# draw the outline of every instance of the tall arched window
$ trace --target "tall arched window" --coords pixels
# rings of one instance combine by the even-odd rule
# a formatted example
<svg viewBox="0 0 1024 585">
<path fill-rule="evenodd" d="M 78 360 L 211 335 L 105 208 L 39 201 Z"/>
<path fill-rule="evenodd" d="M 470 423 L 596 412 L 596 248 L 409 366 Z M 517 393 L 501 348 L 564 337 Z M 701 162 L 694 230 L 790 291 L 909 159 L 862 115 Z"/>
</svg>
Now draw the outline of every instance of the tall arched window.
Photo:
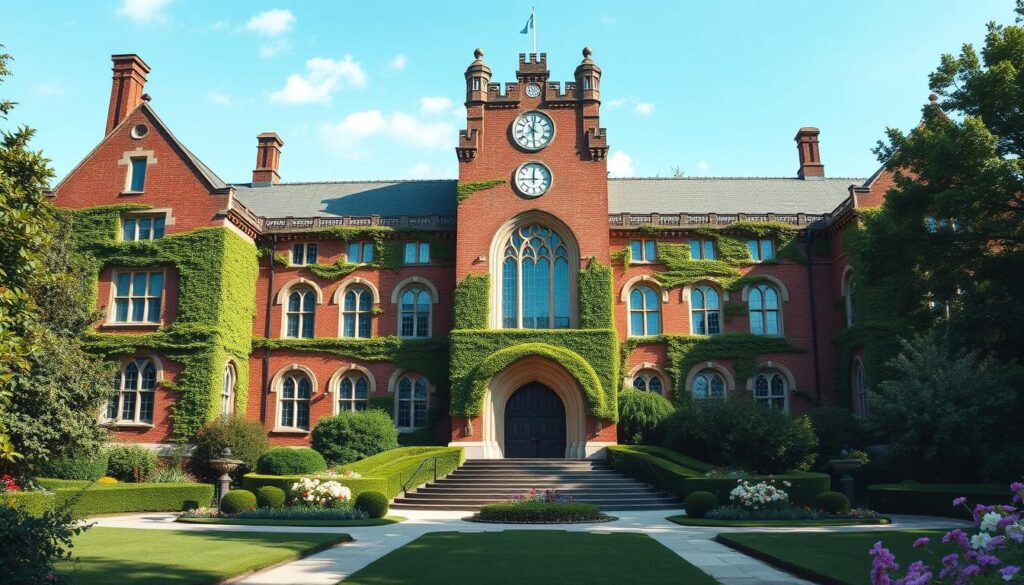
<svg viewBox="0 0 1024 585">
<path fill-rule="evenodd" d="M 396 426 L 401 429 L 410 429 L 426 427 L 427 422 L 428 394 L 428 387 L 426 379 L 422 376 L 417 374 L 405 374 L 398 380 L 397 391 Z"/>
<path fill-rule="evenodd" d="M 308 376 L 300 371 L 292 371 L 284 376 L 281 385 L 279 401 L 279 426 L 283 428 L 289 428 L 309 430 L 310 426 L 310 403 L 312 392 L 312 385 Z"/>
<path fill-rule="evenodd" d="M 221 414 L 225 416 L 231 415 L 234 411 L 235 397 L 235 386 L 237 378 L 237 373 L 233 362 L 228 362 L 225 366 L 223 376 L 221 396 Z"/>
<path fill-rule="evenodd" d="M 858 359 L 854 361 L 852 386 L 854 394 L 855 414 L 862 417 L 866 417 L 869 413 L 866 377 L 866 372 L 863 363 Z"/>
<path fill-rule="evenodd" d="M 787 410 L 787 385 L 784 376 L 779 372 L 772 370 L 765 370 L 758 374 L 754 383 L 754 399 L 768 408 L 774 409 Z"/>
<path fill-rule="evenodd" d="M 748 299 L 749 317 L 751 333 L 755 335 L 764 335 L 771 336 L 780 335 L 780 324 L 779 295 L 775 288 L 766 284 L 758 284 L 749 290 Z"/>
<path fill-rule="evenodd" d="M 659 335 L 661 331 L 659 295 L 651 286 L 641 285 L 631 289 L 629 300 L 630 320 L 630 336 L 646 336 Z"/>
<path fill-rule="evenodd" d="M 721 398 L 725 398 L 726 394 L 726 388 L 724 378 L 718 373 L 711 370 L 704 370 L 697 374 L 693 380 L 692 395 L 694 399 Z"/>
<path fill-rule="evenodd" d="M 138 358 L 126 363 L 120 370 L 115 380 L 116 395 L 107 403 L 106 418 L 111 421 L 128 422 L 147 424 L 153 424 L 154 397 L 157 375 L 157 370 L 152 360 L 145 358 Z"/>
<path fill-rule="evenodd" d="M 369 383 L 367 377 L 361 372 L 352 372 L 342 377 L 338 389 L 338 412 L 351 411 L 362 411 L 368 409 L 369 387 Z"/>
<path fill-rule="evenodd" d="M 372 295 L 365 287 L 355 286 L 348 289 L 344 294 L 342 308 L 342 337 L 368 338 L 371 336 Z"/>
<path fill-rule="evenodd" d="M 430 324 L 432 297 L 430 291 L 425 288 L 413 285 L 405 289 L 400 296 L 399 332 L 401 337 L 415 338 L 422 337 L 430 337 Z"/>
<path fill-rule="evenodd" d="M 692 289 L 690 297 L 691 319 L 692 330 L 693 334 L 706 335 L 716 335 L 721 333 L 721 307 L 719 294 L 717 290 L 707 285 L 702 285 Z"/>
<path fill-rule="evenodd" d="M 660 394 L 664 394 L 664 384 L 659 374 L 653 370 L 645 369 L 638 372 L 633 376 L 632 384 L 637 390 L 654 392 Z"/>
<path fill-rule="evenodd" d="M 569 255 L 565 243 L 553 230 L 540 224 L 533 223 L 515 229 L 505 243 L 502 258 L 502 277 L 501 301 L 502 327 L 535 329 L 566 328 L 570 327 L 570 290 Z"/>
<path fill-rule="evenodd" d="M 857 318 L 857 308 L 854 294 L 855 288 L 855 282 L 852 270 L 846 272 L 843 279 L 843 294 L 845 302 L 847 326 L 853 325 Z"/>
<path fill-rule="evenodd" d="M 286 337 L 293 338 L 312 338 L 314 334 L 314 326 L 317 297 L 315 291 L 307 287 L 301 287 L 289 292 L 286 315 Z"/>
</svg>

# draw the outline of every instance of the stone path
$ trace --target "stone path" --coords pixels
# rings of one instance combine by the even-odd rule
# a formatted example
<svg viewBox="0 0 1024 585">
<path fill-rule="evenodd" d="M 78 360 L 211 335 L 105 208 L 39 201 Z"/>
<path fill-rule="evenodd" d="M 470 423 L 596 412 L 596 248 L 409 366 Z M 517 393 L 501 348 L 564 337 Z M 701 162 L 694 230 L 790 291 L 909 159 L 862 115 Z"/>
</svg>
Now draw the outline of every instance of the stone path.
<svg viewBox="0 0 1024 585">
<path fill-rule="evenodd" d="M 158 513 L 98 518 L 95 525 L 107 527 L 199 531 L 213 530 L 261 532 L 348 533 L 356 541 L 333 547 L 314 555 L 233 580 L 237 585 L 333 585 L 374 561 L 427 533 L 445 531 L 475 532 L 517 530 L 560 530 L 602 533 L 639 532 L 647 534 L 724 585 L 777 585 L 804 584 L 808 582 L 776 569 L 765 563 L 742 554 L 711 540 L 720 532 L 741 530 L 773 532 L 835 532 L 922 528 L 944 528 L 968 524 L 949 519 L 894 515 L 892 525 L 866 527 L 848 526 L 826 527 L 733 529 L 709 527 L 684 527 L 664 520 L 672 511 L 612 512 L 620 519 L 611 523 L 576 525 L 532 525 L 528 526 L 473 524 L 460 521 L 468 512 L 401 510 L 408 521 L 387 526 L 346 528 L 239 526 L 174 523 L 175 515 Z"/>
</svg>

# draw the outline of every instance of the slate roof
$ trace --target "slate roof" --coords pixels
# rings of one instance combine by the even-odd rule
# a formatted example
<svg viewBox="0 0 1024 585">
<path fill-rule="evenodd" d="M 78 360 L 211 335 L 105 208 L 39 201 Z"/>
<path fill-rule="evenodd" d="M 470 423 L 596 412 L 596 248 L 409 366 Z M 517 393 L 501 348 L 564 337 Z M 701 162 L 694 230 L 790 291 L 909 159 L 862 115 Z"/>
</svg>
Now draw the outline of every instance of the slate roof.
<svg viewBox="0 0 1024 585">
<path fill-rule="evenodd" d="M 253 186 L 249 184 L 234 184 L 237 198 L 249 209 L 257 215 L 270 218 L 295 217 L 366 216 L 374 215 L 389 216 L 409 215 L 414 216 L 454 216 L 456 212 L 456 180 L 411 180 L 407 181 L 375 181 L 284 183 L 268 186 Z"/>
<path fill-rule="evenodd" d="M 851 184 L 861 185 L 865 180 L 861 178 L 828 178 L 817 180 L 804 180 L 796 178 L 752 177 L 685 177 L 681 178 L 634 178 L 608 179 L 609 213 L 616 213 L 741 213 L 801 213 L 818 214 L 831 212 L 850 195 L 848 189 Z"/>
</svg>

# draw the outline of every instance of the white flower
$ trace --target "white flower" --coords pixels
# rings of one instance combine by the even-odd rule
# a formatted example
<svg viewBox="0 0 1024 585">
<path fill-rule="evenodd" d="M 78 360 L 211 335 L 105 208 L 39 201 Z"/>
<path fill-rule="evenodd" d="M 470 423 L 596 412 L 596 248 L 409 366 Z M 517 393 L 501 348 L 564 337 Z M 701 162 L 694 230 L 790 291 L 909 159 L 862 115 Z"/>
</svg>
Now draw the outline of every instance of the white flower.
<svg viewBox="0 0 1024 585">
<path fill-rule="evenodd" d="M 988 512 L 983 516 L 979 527 L 982 532 L 994 532 L 997 527 L 998 522 L 1003 518 L 998 512 Z"/>
<path fill-rule="evenodd" d="M 970 541 L 973 548 L 980 550 L 985 549 L 986 547 L 992 539 L 992 536 L 985 532 L 981 532 L 971 537 Z"/>
</svg>

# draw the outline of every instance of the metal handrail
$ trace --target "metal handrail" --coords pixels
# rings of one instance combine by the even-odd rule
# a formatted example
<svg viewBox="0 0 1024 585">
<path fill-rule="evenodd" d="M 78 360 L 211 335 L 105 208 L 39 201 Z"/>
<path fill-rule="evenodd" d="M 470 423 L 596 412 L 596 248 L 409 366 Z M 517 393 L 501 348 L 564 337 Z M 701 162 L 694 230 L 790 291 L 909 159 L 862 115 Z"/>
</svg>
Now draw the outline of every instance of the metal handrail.
<svg viewBox="0 0 1024 585">
<path fill-rule="evenodd" d="M 434 456 L 429 459 L 424 459 L 409 478 L 402 485 L 403 496 L 407 496 L 407 490 L 419 473 L 428 462 L 433 462 L 433 481 L 437 482 L 438 475 L 437 460 L 442 456 Z"/>
</svg>

